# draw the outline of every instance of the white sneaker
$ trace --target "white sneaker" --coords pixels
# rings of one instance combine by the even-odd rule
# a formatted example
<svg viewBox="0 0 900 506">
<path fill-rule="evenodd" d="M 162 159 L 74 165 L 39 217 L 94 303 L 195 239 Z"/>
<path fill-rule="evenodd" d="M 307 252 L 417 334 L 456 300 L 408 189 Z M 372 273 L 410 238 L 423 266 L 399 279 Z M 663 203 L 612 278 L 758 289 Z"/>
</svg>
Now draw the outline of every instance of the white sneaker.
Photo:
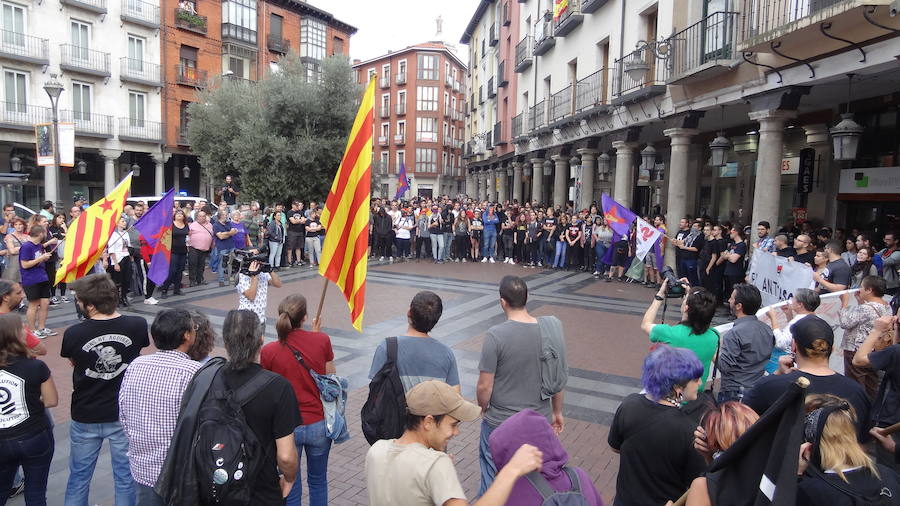
<svg viewBox="0 0 900 506">
<path fill-rule="evenodd" d="M 490 263 L 493 263 L 491 264 L 495 263 L 495 261 L 493 257 L 490 257 L 489 259 Z"/>
<path fill-rule="evenodd" d="M 51 329 L 44 327 L 46 328 L 42 329 L 42 333 L 46 336 L 53 336 L 58 335 L 58 332 L 55 331 Z"/>
<path fill-rule="evenodd" d="M 61 299 L 62 302 L 65 303 L 69 303 L 70 301 L 68 297 L 66 296 L 62 296 Z"/>
<path fill-rule="evenodd" d="M 382 255 L 379 260 L 380 261 L 384 261 L 385 259 L 384 255 L 383 257 Z"/>
<path fill-rule="evenodd" d="M 481 262 L 482 263 L 486 263 L 488 260 L 488 258 L 486 257 L 484 257 Z M 493 262 L 493 259 L 490 260 Z"/>
<path fill-rule="evenodd" d="M 156 305 L 158 304 L 158 300 L 152 297 L 149 297 L 144 300 L 144 304 L 152 305 Z"/>
<path fill-rule="evenodd" d="M 44 339 L 49 336 L 44 334 L 42 330 L 35 330 L 32 332 L 35 337 L 39 339 Z"/>
<path fill-rule="evenodd" d="M 509 264 L 512 265 L 516 265 L 513 259 L 511 257 L 509 260 Z"/>
<path fill-rule="evenodd" d="M 460 261 L 462 261 L 462 263 L 466 263 L 468 261 L 464 258 Z"/>
<path fill-rule="evenodd" d="M 394 261 L 394 257 L 390 256 L 392 257 L 389 257 L 389 263 L 393 263 Z"/>
</svg>

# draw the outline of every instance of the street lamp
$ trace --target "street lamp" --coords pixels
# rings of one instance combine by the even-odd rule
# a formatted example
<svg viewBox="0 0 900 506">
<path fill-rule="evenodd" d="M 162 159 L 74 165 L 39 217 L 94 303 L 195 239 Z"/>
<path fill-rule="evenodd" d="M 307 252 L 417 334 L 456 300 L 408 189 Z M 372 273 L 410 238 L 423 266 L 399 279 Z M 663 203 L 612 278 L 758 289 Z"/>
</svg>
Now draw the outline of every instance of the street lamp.
<svg viewBox="0 0 900 506">
<path fill-rule="evenodd" d="M 139 177 L 140 175 L 140 165 L 133 163 L 130 168 L 132 173 L 134 177 Z"/>
<path fill-rule="evenodd" d="M 182 169 L 182 171 L 184 179 L 188 179 L 190 176 L 190 167 L 187 165 L 185 165 Z"/>
<path fill-rule="evenodd" d="M 647 60 L 643 55 L 645 51 L 650 53 L 660 60 L 667 60 L 670 55 L 670 42 L 667 40 L 661 40 L 645 41 L 641 40 L 636 43 L 636 47 L 635 51 L 631 53 L 632 58 L 624 63 L 624 71 L 633 82 L 639 83 L 643 82 L 651 68 Z"/>
<path fill-rule="evenodd" d="M 81 175 L 85 175 L 87 171 L 87 165 L 85 161 L 84 160 L 80 160 L 76 165 L 77 171 L 77 173 Z"/>
<path fill-rule="evenodd" d="M 57 74 L 50 74 L 50 79 L 44 84 L 43 88 L 50 98 L 52 111 L 53 136 L 54 146 L 54 163 L 52 167 L 45 167 L 45 193 L 46 199 L 55 203 L 56 209 L 62 209 L 63 204 L 60 198 L 59 191 L 59 180 L 60 158 L 58 105 L 60 96 L 64 89 L 63 85 L 56 79 Z"/>
<path fill-rule="evenodd" d="M 856 157 L 859 141 L 864 129 L 864 128 L 853 120 L 853 115 L 850 111 L 852 96 L 852 79 L 856 75 L 848 72 L 848 88 L 847 111 L 841 115 L 841 121 L 830 130 L 833 142 L 833 153 L 834 159 L 838 161 L 849 160 L 854 160 Z"/>
<path fill-rule="evenodd" d="M 600 154 L 597 158 L 599 179 L 601 181 L 606 181 L 609 175 L 610 169 L 610 163 L 611 157 L 605 152 Z"/>
<path fill-rule="evenodd" d="M 21 158 L 20 158 L 16 155 L 15 155 L 10 159 L 10 163 L 11 171 L 14 172 L 21 172 L 22 168 L 22 163 Z"/>
<path fill-rule="evenodd" d="M 654 147 L 649 143 L 640 153 L 642 158 L 641 169 L 644 170 L 650 171 L 655 168 L 656 160 L 656 151 Z"/>
</svg>

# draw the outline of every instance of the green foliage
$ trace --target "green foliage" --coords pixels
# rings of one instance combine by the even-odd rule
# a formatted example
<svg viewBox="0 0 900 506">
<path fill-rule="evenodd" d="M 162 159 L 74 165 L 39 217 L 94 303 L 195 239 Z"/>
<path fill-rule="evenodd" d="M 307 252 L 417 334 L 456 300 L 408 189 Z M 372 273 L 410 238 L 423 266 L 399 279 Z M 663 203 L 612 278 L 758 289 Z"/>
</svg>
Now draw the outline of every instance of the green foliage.
<svg viewBox="0 0 900 506">
<path fill-rule="evenodd" d="M 206 28 L 206 18 L 201 16 L 182 9 L 176 9 L 176 20 L 182 21 L 192 28 Z"/>
<path fill-rule="evenodd" d="M 243 200 L 255 199 L 263 203 L 285 202 L 295 199 L 323 201 L 327 193 L 342 157 L 354 118 L 361 89 L 352 79 L 351 67 L 345 57 L 335 57 L 324 60 L 321 65 L 321 78 L 318 83 L 306 81 L 306 67 L 295 56 L 289 55 L 279 62 L 280 71 L 269 73 L 265 79 L 257 83 L 226 79 L 218 86 L 202 93 L 199 101 L 189 106 L 188 136 L 193 152 L 199 156 L 207 177 L 212 181 L 221 181 L 227 173 L 238 178 Z"/>
</svg>

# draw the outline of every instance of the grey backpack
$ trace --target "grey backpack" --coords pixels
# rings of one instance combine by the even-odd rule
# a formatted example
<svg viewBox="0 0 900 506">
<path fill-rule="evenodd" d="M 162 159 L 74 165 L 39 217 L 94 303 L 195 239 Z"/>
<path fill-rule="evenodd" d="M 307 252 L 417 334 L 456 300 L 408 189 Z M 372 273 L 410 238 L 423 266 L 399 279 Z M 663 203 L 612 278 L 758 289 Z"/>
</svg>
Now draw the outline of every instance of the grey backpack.
<svg viewBox="0 0 900 506">
<path fill-rule="evenodd" d="M 542 506 L 589 506 L 589 503 L 583 494 L 580 479 L 575 471 L 569 467 L 562 468 L 568 476 L 572 484 L 572 488 L 567 491 L 556 491 L 538 471 L 533 471 L 525 475 L 526 478 L 542 497 Z"/>
<path fill-rule="evenodd" d="M 541 387 L 541 396 L 542 400 L 548 399 L 565 388 L 568 376 L 568 370 L 566 356 L 566 350 L 562 324 L 560 320 L 554 316 L 538 317 L 538 321 L 541 337 L 541 353 L 540 360 L 542 382 Z"/>
</svg>

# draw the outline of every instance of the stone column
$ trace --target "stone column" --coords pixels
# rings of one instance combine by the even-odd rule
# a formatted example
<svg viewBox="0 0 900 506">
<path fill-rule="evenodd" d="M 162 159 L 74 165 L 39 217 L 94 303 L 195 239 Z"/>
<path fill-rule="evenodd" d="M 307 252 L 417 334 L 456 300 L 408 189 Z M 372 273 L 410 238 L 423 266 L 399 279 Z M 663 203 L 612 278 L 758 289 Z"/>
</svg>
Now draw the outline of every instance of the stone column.
<svg viewBox="0 0 900 506">
<path fill-rule="evenodd" d="M 531 187 L 530 183 L 533 178 L 533 171 L 530 162 L 524 162 L 521 166 L 521 177 L 522 181 L 521 188 L 521 193 L 522 199 L 520 202 L 523 206 L 526 201 L 534 200 L 529 196 Z"/>
<path fill-rule="evenodd" d="M 465 192 L 469 197 L 474 198 L 475 196 L 475 187 L 474 178 L 471 172 L 466 171 L 466 185 Z"/>
<path fill-rule="evenodd" d="M 839 183 L 840 165 L 832 165 L 833 161 L 832 148 L 828 124 L 812 124 L 802 126 L 806 134 L 807 145 L 816 151 L 816 159 L 821 164 L 819 171 L 821 181 L 814 190 L 807 198 L 808 216 L 822 217 L 824 225 L 834 226 L 836 221 L 837 203 L 836 199 Z"/>
<path fill-rule="evenodd" d="M 576 203 L 579 209 L 590 209 L 593 202 L 595 172 L 597 172 L 597 160 L 598 150 L 590 149 L 578 149 L 577 152 L 580 156 L 582 169 L 581 174 L 581 185 L 580 202 Z"/>
<path fill-rule="evenodd" d="M 513 162 L 513 180 L 512 201 L 518 201 L 520 205 L 525 205 L 522 201 L 522 174 L 523 176 L 522 163 L 520 162 Z"/>
<path fill-rule="evenodd" d="M 502 203 L 509 199 L 508 186 L 508 169 L 505 167 L 500 167 L 495 171 L 495 175 L 499 178 L 499 185 L 498 192 L 497 201 Z"/>
<path fill-rule="evenodd" d="M 543 173 L 542 178 L 544 183 L 546 183 L 547 176 L 551 176 L 553 174 L 554 166 L 554 162 L 550 160 L 544 160 L 543 165 Z M 549 185 L 547 184 L 543 184 L 543 190 L 540 201 L 548 206 L 552 205 L 552 200 Z"/>
<path fill-rule="evenodd" d="M 543 169 L 544 159 L 540 158 L 531 159 L 532 169 L 532 200 L 536 201 L 540 204 L 543 204 Z"/>
<path fill-rule="evenodd" d="M 154 195 L 160 195 L 165 192 L 164 185 L 164 166 L 170 157 L 171 159 L 171 153 L 155 153 L 151 155 L 154 165 Z"/>
<path fill-rule="evenodd" d="M 551 157 L 555 166 L 554 171 L 553 206 L 564 210 L 567 198 L 568 183 L 570 170 L 569 159 L 567 156 L 555 155 Z"/>
<path fill-rule="evenodd" d="M 614 141 L 611 146 L 616 150 L 616 158 L 614 192 L 613 198 L 619 203 L 627 208 L 631 208 L 634 188 L 634 151 L 638 144 L 622 141 Z"/>
<path fill-rule="evenodd" d="M 116 162 L 121 155 L 123 151 L 109 150 L 100 150 L 100 155 L 104 161 L 104 190 L 105 194 L 111 193 L 117 184 L 116 168 L 115 166 Z"/>
<path fill-rule="evenodd" d="M 759 145 L 757 155 L 756 177 L 755 179 L 751 228 L 755 229 L 757 223 L 764 220 L 770 222 L 775 230 L 779 225 L 781 170 L 781 163 L 783 155 L 783 138 L 784 124 L 786 120 L 796 117 L 797 112 L 788 110 L 770 110 L 752 111 L 748 117 L 753 121 L 759 122 Z"/>
<path fill-rule="evenodd" d="M 691 138 L 699 132 L 695 129 L 679 128 L 670 128 L 662 132 L 671 139 L 671 154 L 667 177 L 668 189 L 666 211 L 666 220 L 670 227 L 675 226 L 687 213 L 687 199 L 688 177 L 689 154 Z M 665 252 L 665 260 L 667 265 L 675 267 L 675 249 L 670 242 Z"/>
<path fill-rule="evenodd" d="M 498 193 L 497 176 L 499 173 L 499 169 L 492 169 L 487 172 L 488 182 L 488 200 L 493 202 L 498 200 Z"/>
</svg>

